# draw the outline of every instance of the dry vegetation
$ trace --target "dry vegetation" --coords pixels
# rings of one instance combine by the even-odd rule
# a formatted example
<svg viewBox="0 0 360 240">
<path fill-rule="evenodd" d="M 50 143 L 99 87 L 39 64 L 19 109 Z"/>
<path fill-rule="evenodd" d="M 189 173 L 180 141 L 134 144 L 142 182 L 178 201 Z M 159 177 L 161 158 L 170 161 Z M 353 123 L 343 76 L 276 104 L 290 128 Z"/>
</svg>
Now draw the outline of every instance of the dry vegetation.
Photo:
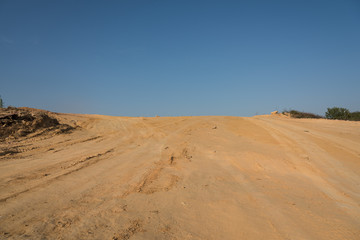
<svg viewBox="0 0 360 240">
<path fill-rule="evenodd" d="M 285 111 L 282 113 L 289 114 L 291 117 L 296 118 L 312 118 L 316 119 L 325 118 L 321 116 L 316 114 L 305 112 L 303 112 L 295 110 L 291 110 L 289 111 Z"/>
</svg>

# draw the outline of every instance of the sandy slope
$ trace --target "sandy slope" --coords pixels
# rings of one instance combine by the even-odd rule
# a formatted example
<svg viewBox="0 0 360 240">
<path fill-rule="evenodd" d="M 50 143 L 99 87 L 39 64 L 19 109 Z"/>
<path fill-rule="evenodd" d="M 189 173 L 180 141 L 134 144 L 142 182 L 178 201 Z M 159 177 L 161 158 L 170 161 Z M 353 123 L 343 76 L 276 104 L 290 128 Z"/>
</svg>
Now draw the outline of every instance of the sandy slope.
<svg viewBox="0 0 360 240">
<path fill-rule="evenodd" d="M 251 118 L 227 117 L 213 117 L 133 118 L 84 115 L 58 114 L 60 121 L 83 127 L 69 134 L 43 135 L 14 142 L 22 152 L 14 155 L 0 156 L 0 238 L 21 239 L 324 239 L 360 239 L 360 123 L 354 122 L 319 120 L 298 120 L 275 116 L 259 116 Z"/>
</svg>

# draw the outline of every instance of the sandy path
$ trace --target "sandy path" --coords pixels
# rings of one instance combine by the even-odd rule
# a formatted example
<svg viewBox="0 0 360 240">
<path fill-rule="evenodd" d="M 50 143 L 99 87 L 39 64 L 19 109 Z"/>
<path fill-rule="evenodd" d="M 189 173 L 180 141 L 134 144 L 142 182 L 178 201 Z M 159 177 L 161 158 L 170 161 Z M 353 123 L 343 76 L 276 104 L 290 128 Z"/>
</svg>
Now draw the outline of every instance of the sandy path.
<svg viewBox="0 0 360 240">
<path fill-rule="evenodd" d="M 21 142 L 22 153 L 0 157 L 0 238 L 19 239 L 327 239 L 359 239 L 360 233 L 360 123 L 354 122 L 319 120 L 297 120 L 272 116 L 259 116 L 251 118 L 220 117 L 129 118 L 92 115 L 71 115 L 59 114 L 63 121 L 75 121 L 83 128 L 70 134 L 32 138 Z"/>
</svg>

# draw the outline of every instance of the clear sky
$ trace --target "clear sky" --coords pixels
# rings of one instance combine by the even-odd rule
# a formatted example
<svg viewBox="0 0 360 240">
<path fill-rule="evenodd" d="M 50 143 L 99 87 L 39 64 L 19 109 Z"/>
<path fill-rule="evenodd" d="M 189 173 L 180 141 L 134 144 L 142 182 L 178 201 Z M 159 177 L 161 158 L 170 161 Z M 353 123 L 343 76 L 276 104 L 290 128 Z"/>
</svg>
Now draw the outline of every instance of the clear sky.
<svg viewBox="0 0 360 240">
<path fill-rule="evenodd" d="M 144 116 L 219 115 L 246 116 L 268 113 L 274 110 L 294 109 L 323 114 L 327 107 L 345 107 L 352 111 L 360 110 L 360 0 L 321 0 L 248 1 L 144 0 L 98 1 L 60 0 L 56 1 L 14 0 L 0 0 L 0 93 L 6 105 L 34 107 L 58 112 L 91 113 L 122 116 Z"/>
</svg>

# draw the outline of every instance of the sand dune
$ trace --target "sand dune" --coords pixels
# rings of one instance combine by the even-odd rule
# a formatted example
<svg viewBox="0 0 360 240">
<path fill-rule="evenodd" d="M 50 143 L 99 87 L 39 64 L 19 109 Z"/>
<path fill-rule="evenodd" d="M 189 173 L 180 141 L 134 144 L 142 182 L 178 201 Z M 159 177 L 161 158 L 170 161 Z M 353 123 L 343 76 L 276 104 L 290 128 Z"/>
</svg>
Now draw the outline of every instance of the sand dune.
<svg viewBox="0 0 360 240">
<path fill-rule="evenodd" d="M 220 239 L 360 239 L 360 123 L 356 122 L 305 119 L 301 120 L 278 116 L 258 116 L 250 118 L 210 116 L 206 117 L 170 117 L 136 118 L 67 114 L 51 114 L 63 123 L 76 128 L 68 133 L 46 132 L 0 142 L 2 149 L 11 148 L 17 150 L 0 156 L 0 239 Z"/>
</svg>

